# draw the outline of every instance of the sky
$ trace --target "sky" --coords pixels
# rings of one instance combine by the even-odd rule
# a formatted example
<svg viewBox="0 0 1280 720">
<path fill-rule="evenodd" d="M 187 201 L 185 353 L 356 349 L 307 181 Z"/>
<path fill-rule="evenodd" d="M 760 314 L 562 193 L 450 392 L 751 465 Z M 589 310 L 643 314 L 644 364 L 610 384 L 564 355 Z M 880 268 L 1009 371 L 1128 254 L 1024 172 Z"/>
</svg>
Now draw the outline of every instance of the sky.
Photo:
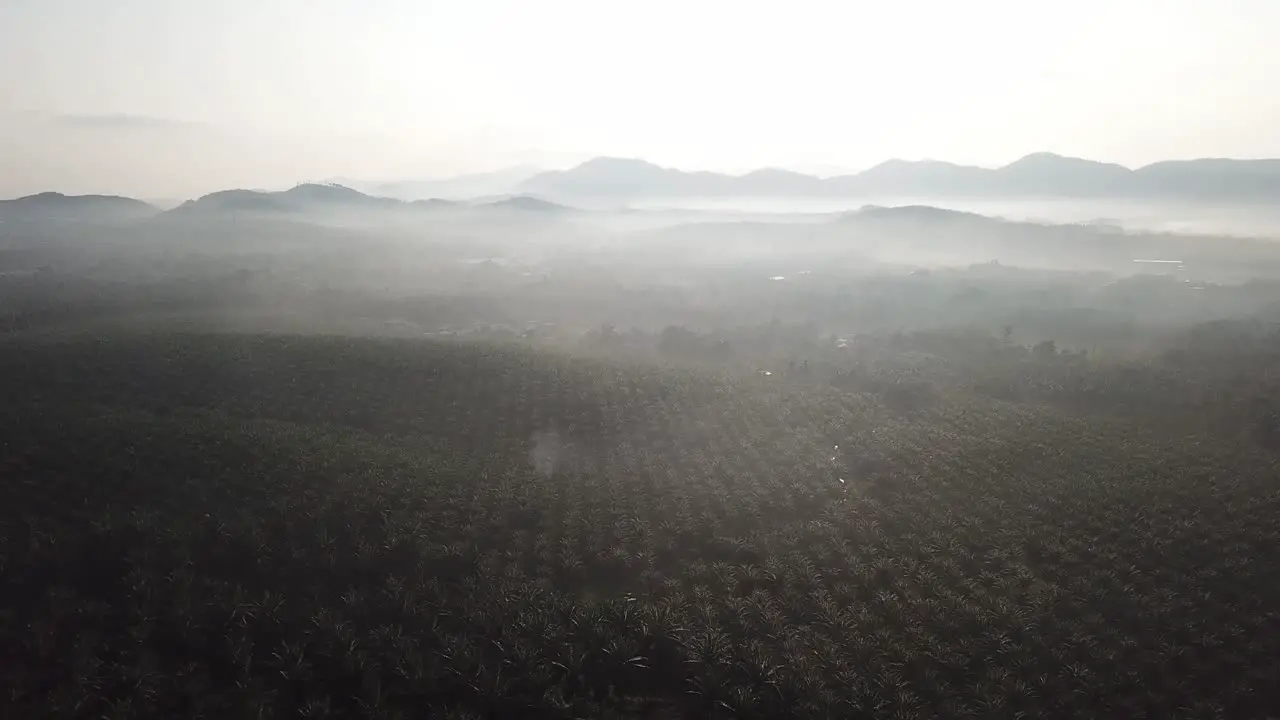
<svg viewBox="0 0 1280 720">
<path fill-rule="evenodd" d="M 1158 159 L 1280 156 L 1280 0 L 787 0 L 236 0 L 0 0 L 0 198 L 47 190 L 125 194 L 151 198 L 187 197 L 226 187 L 277 187 L 337 177 L 371 180 L 427 179 L 520 165 L 559 167 L 597 155 L 640 158 L 688 170 L 744 171 L 767 165 L 805 170 L 863 169 L 890 158 L 935 159 L 995 167 L 1032 152 L 1047 151 L 1138 166 Z"/>
</svg>

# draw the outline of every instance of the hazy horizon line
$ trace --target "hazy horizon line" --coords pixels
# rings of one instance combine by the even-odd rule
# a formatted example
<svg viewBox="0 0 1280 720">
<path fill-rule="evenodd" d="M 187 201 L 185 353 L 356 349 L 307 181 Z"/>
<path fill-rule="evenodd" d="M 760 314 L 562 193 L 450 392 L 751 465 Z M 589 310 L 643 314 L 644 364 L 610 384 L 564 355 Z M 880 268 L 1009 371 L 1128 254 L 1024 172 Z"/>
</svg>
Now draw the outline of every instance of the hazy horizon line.
<svg viewBox="0 0 1280 720">
<path fill-rule="evenodd" d="M 495 170 L 455 173 L 450 176 L 391 179 L 367 179 L 339 176 L 316 179 L 302 179 L 293 183 L 268 186 L 235 186 L 223 187 L 189 196 L 179 201 L 196 200 L 220 192 L 236 191 L 259 192 L 282 192 L 307 184 L 334 184 L 374 197 L 390 197 L 356 187 L 416 183 L 447 183 L 473 177 L 488 176 L 523 170 L 532 178 L 545 173 L 568 172 L 597 161 L 644 164 L 655 168 L 688 174 L 705 173 L 740 179 L 751 174 L 775 170 L 823 180 L 845 177 L 855 177 L 892 163 L 916 165 L 937 164 L 984 170 L 999 170 L 1036 156 L 1104 165 L 1134 172 L 1157 165 L 1175 163 L 1205 163 L 1209 161 L 1227 161 L 1231 163 L 1265 163 L 1270 160 L 1280 162 L 1280 158 L 1245 158 L 1226 156 L 1194 156 L 1157 160 L 1141 165 L 1130 165 L 1043 150 L 1030 152 L 1006 163 L 995 165 L 980 165 L 933 158 L 908 159 L 894 156 L 862 169 L 847 169 L 843 172 L 832 174 L 807 172 L 780 164 L 764 165 L 748 170 L 721 170 L 693 169 L 664 164 L 638 156 L 614 155 L 592 155 L 575 163 L 554 167 L 533 163 L 517 163 Z M 87 192 L 71 193 L 48 189 L 5 198 L 0 201 L 21 200 L 52 193 L 67 197 L 114 197 L 151 202 L 138 195 L 110 192 Z M 152 193 L 147 196 L 173 203 L 177 196 L 166 196 L 162 193 Z"/>
</svg>

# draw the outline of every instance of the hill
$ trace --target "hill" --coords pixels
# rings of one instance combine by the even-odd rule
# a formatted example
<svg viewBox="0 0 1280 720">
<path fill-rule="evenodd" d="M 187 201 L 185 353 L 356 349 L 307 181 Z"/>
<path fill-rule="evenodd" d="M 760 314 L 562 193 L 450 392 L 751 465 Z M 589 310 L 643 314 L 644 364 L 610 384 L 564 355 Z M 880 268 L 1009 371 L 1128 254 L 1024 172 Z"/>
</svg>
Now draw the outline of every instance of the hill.
<svg viewBox="0 0 1280 720">
<path fill-rule="evenodd" d="M 1263 200 L 1273 202 L 1280 197 L 1280 160 L 1263 160 L 1202 159 L 1182 162 L 1160 162 L 1136 170 L 1134 174 L 1149 194 L 1154 196 L 1187 197 L 1223 201 L 1246 200 Z"/>
<path fill-rule="evenodd" d="M 285 200 L 301 207 L 345 206 L 350 207 L 382 207 L 397 206 L 402 203 L 393 199 L 372 196 L 342 185 L 308 183 L 298 185 L 279 194 Z"/>
<path fill-rule="evenodd" d="M 882 221 L 940 223 L 963 221 L 982 223 L 992 227 L 1006 225 L 1007 221 L 1001 219 L 974 213 L 924 205 L 885 206 L 869 205 L 855 211 L 843 214 L 836 220 L 847 223 L 861 223 Z M 1039 228 L 1045 226 L 1029 223 L 1025 224 Z"/>
<path fill-rule="evenodd" d="M 1280 246 L 1268 238 L 1228 238 L 1199 235 L 1127 231 L 1103 223 L 1049 224 L 1006 219 L 924 205 L 884 206 L 869 205 L 855 211 L 833 215 L 829 221 L 799 223 L 780 221 L 730 222 L 685 222 L 636 232 L 631 236 L 636 244 L 671 253 L 673 257 L 744 258 L 761 252 L 782 254 L 792 261 L 813 266 L 839 257 L 851 261 L 859 257 L 892 264 L 961 266 L 992 261 L 1029 268 L 1112 272 L 1126 275 L 1143 270 L 1134 261 L 1145 258 L 1172 258 L 1180 261 L 1194 276 L 1236 282 L 1280 272 Z"/>
<path fill-rule="evenodd" d="M 43 223 L 82 223 L 127 221 L 151 216 L 159 212 L 156 208 L 144 202 L 127 197 L 100 195 L 66 195 L 56 192 L 46 192 L 38 194 L 0 202 L 0 222 Z"/>
<path fill-rule="evenodd" d="M 481 203 L 472 207 L 483 210 L 491 210 L 538 213 L 564 213 L 572 210 L 572 208 L 535 197 L 526 195 L 520 195 L 490 202 Z"/>
<path fill-rule="evenodd" d="M 959 188 L 974 188 L 973 192 L 979 192 L 986 186 L 987 170 L 931 160 L 912 162 L 901 160 L 889 160 L 861 173 L 834 177 L 823 183 L 834 192 L 840 194 L 870 195 L 946 195 L 954 193 Z"/>
<path fill-rule="evenodd" d="M 1145 258 L 1175 259 L 1195 276 L 1228 278 L 1236 282 L 1280 269 L 1280 248 L 1270 239 L 1218 238 L 1197 235 L 1125 231 L 1102 223 L 1050 224 L 1012 220 L 927 206 L 869 207 L 841 215 L 830 226 L 830 230 L 844 238 L 851 247 L 863 249 L 875 257 L 913 263 L 954 265 L 990 261 L 1022 266 L 1131 274 L 1141 270 L 1134 261 Z"/>
<path fill-rule="evenodd" d="M 641 160 L 600 157 L 588 161 L 566 171 L 551 171 L 536 175 L 521 184 L 521 189 L 536 193 L 551 192 L 567 195 L 600 195 L 641 196 L 649 194 L 698 194 L 701 190 L 697 183 L 698 175 L 666 168 Z"/>
<path fill-rule="evenodd" d="M 214 192 L 186 202 L 167 212 L 179 215 L 238 213 L 307 213 L 331 211 L 374 210 L 396 209 L 407 205 L 401 201 L 367 195 L 351 188 L 334 184 L 301 184 L 288 190 L 275 192 L 237 189 Z"/>
<path fill-rule="evenodd" d="M 947 395 L 914 410 L 899 408 L 896 390 L 873 394 L 555 356 L 505 347 L 294 337 L 152 335 L 0 344 L 0 371 L 11 387 L 0 416 L 6 442 L 0 512 L 6 605 L 0 654 L 6 709 L 23 718 L 111 712 L 142 705 L 166 716 L 406 715 L 524 717 L 761 717 L 1182 716 L 1189 704 L 1204 716 L 1259 717 L 1275 705 L 1280 638 L 1269 626 L 1280 589 L 1274 462 L 1210 438 L 1184 439 L 975 396 Z"/>
<path fill-rule="evenodd" d="M 242 190 L 219 191 L 185 203 L 165 214 L 177 218 L 226 216 L 231 214 L 315 216 L 319 218 L 332 214 L 371 219 L 409 212 L 468 211 L 473 214 L 522 212 L 548 214 L 570 211 L 569 207 L 528 195 L 523 195 L 466 203 L 435 198 L 409 201 L 371 196 L 342 185 L 303 184 L 286 191 L 273 192 Z"/>
<path fill-rule="evenodd" d="M 552 197 L 793 196 L 1038 197 L 1101 197 L 1254 202 L 1280 200 L 1280 160 L 1196 160 L 1163 162 L 1133 170 L 1122 166 L 1047 153 L 1034 153 L 1005 166 L 991 169 L 931 160 L 919 161 L 890 160 L 860 173 L 822 179 L 795 172 L 767 169 L 740 175 L 681 171 L 638 160 L 600 157 L 568 170 L 544 173 L 528 179 L 521 187 Z"/>
<path fill-rule="evenodd" d="M 990 182 L 994 192 L 1013 195 L 1020 194 L 1077 197 L 1094 197 L 1130 194 L 1148 194 L 1151 190 L 1142 186 L 1139 178 L 1129 169 L 1119 165 L 1062 156 L 1050 153 L 1035 153 L 990 172 Z"/>
<path fill-rule="evenodd" d="M 710 172 L 687 172 L 663 167 L 641 160 L 602 157 L 591 160 L 569 170 L 543 173 L 530 178 L 521 185 L 522 189 L 542 194 L 566 196 L 619 196 L 628 197 L 684 195 L 690 196 L 739 195 L 808 195 L 821 190 L 822 181 L 803 174 L 777 169 L 762 169 L 740 176 L 731 176 Z"/>
</svg>

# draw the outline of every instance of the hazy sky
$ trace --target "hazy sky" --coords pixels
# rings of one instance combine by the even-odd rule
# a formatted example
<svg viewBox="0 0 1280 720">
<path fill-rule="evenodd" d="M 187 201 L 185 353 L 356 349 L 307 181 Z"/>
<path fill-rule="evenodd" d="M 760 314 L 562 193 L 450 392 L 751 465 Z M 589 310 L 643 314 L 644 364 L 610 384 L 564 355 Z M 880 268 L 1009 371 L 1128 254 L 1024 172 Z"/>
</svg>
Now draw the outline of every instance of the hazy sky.
<svg viewBox="0 0 1280 720">
<path fill-rule="evenodd" d="M 161 197 L 186 196 L 225 186 L 277 186 L 337 176 L 377 179 L 426 178 L 525 163 L 554 165 L 597 154 L 638 157 L 686 169 L 740 170 L 760 166 L 864 168 L 891 157 L 943 159 L 995 166 L 1039 149 L 1131 164 L 1194 156 L 1280 156 L 1280 0 L 773 0 L 0 0 L 0 197 L 48 189 Z"/>
</svg>

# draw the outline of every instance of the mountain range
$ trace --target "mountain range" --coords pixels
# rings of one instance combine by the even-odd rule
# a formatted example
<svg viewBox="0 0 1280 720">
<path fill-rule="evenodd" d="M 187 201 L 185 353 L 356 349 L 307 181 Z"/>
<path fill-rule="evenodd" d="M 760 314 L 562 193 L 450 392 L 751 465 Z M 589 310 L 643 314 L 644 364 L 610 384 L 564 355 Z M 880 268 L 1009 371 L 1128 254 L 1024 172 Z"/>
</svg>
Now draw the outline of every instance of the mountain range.
<svg viewBox="0 0 1280 720">
<path fill-rule="evenodd" d="M 660 257 L 698 257 L 721 264 L 726 247 L 750 257 L 755 253 L 803 252 L 815 258 L 863 256 L 882 262 L 953 265 L 993 260 L 1020 266 L 1078 270 L 1133 270 L 1135 258 L 1174 258 L 1191 266 L 1209 266 L 1237 278 L 1255 277 L 1258 262 L 1275 263 L 1276 244 L 1272 240 L 1216 237 L 1136 231 L 1101 223 L 1050 224 L 1012 220 L 922 205 L 865 205 L 858 211 L 825 214 L 814 221 L 750 218 L 734 214 L 655 211 L 647 223 L 616 225 L 620 213 L 594 213 L 525 195 L 465 202 L 438 200 L 404 201 L 375 197 L 341 186 L 303 185 L 281 192 L 235 190 L 212 193 L 166 212 L 131 198 L 103 196 L 70 196 L 48 193 L 0 202 L 0 248 L 6 251 L 41 245 L 71 247 L 85 241 L 93 245 L 181 246 L 256 247 L 267 241 L 274 247 L 316 248 L 359 243 L 377 236 L 360 230 L 429 228 L 480 234 L 507 230 L 521 242 L 599 240 L 601 227 Z M 560 221 L 595 216 L 606 224 Z"/>
<path fill-rule="evenodd" d="M 97 195 L 70 196 L 52 191 L 0 202 L 0 222 L 48 221 L 59 222 L 123 221 L 170 213 L 301 213 L 317 211 L 478 209 L 485 208 L 544 213 L 571 209 L 551 200 L 572 203 L 574 198 L 775 197 L 954 198 L 1023 198 L 1044 197 L 1222 203 L 1260 203 L 1280 201 L 1280 160 L 1204 159 L 1160 162 L 1138 168 L 1038 152 L 996 169 L 933 161 L 890 160 L 862 172 L 823 178 L 783 169 L 765 168 L 739 175 L 666 168 L 643 160 L 599 157 L 566 170 L 543 172 L 529 176 L 527 168 L 462 178 L 480 188 L 499 191 L 468 202 L 430 197 L 407 199 L 434 186 L 396 186 L 398 197 L 370 194 L 339 184 L 302 184 L 285 191 L 227 190 L 211 193 L 167 211 L 133 198 Z M 511 183 L 504 190 L 499 180 Z"/>
<path fill-rule="evenodd" d="M 518 190 L 554 198 L 595 197 L 818 197 L 822 196 L 997 197 L 1048 197 L 1191 200 L 1211 202 L 1264 202 L 1280 200 L 1280 160 L 1205 159 L 1161 162 L 1133 169 L 1119 165 L 1038 152 L 999 168 L 984 168 L 932 160 L 916 161 L 890 160 L 860 173 L 823 178 L 771 167 L 736 176 L 704 171 L 690 172 L 662 167 L 643 160 L 601 157 L 564 171 L 543 172 L 520 183 Z"/>
<path fill-rule="evenodd" d="M 517 211 L 545 213 L 571 210 L 571 208 L 528 195 L 520 195 L 479 198 L 469 201 L 457 201 L 438 198 L 407 200 L 371 195 L 339 184 L 302 184 L 285 191 L 270 192 L 266 191 L 234 190 L 215 192 L 187 202 L 168 212 L 182 214 L 221 212 L 296 213 L 335 211 L 414 211 L 456 209 L 462 210 Z"/>
<path fill-rule="evenodd" d="M 133 198 L 95 195 L 70 195 L 48 192 L 0 202 L 0 223 L 28 224 L 93 223 L 111 223 L 159 217 L 168 218 L 206 218 L 216 216 L 251 216 L 296 215 L 357 212 L 372 216 L 381 213 L 444 211 L 451 210 L 496 213 L 532 213 L 542 215 L 571 211 L 569 207 L 527 195 L 499 196 L 463 202 L 435 198 L 409 201 L 371 195 L 338 184 L 302 184 L 285 191 L 271 191 L 236 189 L 213 192 L 166 210 Z"/>
</svg>

